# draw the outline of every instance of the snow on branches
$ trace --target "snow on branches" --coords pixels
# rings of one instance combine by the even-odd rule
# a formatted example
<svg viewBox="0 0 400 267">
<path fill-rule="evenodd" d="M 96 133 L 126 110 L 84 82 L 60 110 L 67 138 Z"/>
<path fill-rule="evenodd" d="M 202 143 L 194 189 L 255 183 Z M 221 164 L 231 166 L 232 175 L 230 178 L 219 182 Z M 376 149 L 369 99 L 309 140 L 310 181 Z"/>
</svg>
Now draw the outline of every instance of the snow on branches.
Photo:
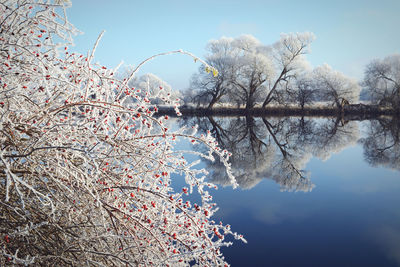
<svg viewBox="0 0 400 267">
<path fill-rule="evenodd" d="M 113 76 L 116 70 L 92 64 L 94 50 L 86 56 L 71 52 L 68 48 L 73 41 L 72 37 L 77 31 L 66 19 L 64 1 L 0 0 L 0 206 L 1 264 L 96 266 L 176 266 L 194 264 L 210 266 L 227 265 L 219 247 L 231 244 L 225 240 L 226 234 L 244 240 L 241 236 L 231 231 L 229 226 L 214 222 L 211 217 L 217 209 L 207 189 L 215 186 L 205 181 L 205 170 L 193 169 L 193 164 L 185 160 L 185 153 L 193 153 L 211 160 L 216 156 L 226 167 L 231 180 L 235 184 L 228 162 L 229 153 L 219 149 L 212 135 L 198 135 L 190 129 L 169 130 L 167 124 L 168 117 L 154 117 L 158 107 L 151 100 L 153 91 L 145 88 L 134 88 L 127 86 L 137 69 L 124 81 Z M 208 148 L 207 154 L 194 151 L 179 152 L 173 148 L 179 138 L 202 144 Z M 171 187 L 171 175 L 183 175 L 188 185 L 177 192 Z M 178 105 L 168 92 L 159 89 L 156 96 L 167 102 Z M 185 196 L 193 192 L 201 197 L 200 203 L 191 203 Z M 193 55 L 183 50 L 169 52 Z M 216 74 L 216 70 L 206 64 L 206 69 Z"/>
</svg>

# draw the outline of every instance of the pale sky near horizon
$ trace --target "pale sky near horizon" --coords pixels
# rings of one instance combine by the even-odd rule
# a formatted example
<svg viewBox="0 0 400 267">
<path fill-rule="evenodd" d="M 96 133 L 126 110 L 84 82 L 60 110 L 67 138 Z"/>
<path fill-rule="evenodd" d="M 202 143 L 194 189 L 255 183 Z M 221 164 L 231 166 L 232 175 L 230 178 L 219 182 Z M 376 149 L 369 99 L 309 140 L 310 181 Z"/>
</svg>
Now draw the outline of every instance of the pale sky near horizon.
<svg viewBox="0 0 400 267">
<path fill-rule="evenodd" d="M 101 31 L 106 31 L 99 45 L 95 57 L 98 62 L 112 68 L 122 61 L 127 64 L 136 65 L 146 58 L 158 53 L 172 50 L 183 49 L 202 57 L 206 53 L 205 46 L 210 39 L 217 39 L 223 36 L 237 37 L 243 34 L 252 34 L 264 44 L 271 44 L 279 39 L 281 33 L 311 31 L 318 37 L 311 45 L 312 52 L 307 57 L 313 67 L 326 63 L 341 72 L 358 80 L 362 78 L 365 65 L 373 59 L 400 52 L 400 0 L 337 0 L 333 1 L 315 0 L 298 1 L 294 0 L 281 1 L 275 0 L 249 0 L 245 1 L 229 0 L 205 0 L 201 1 L 183 0 L 148 0 L 144 1 L 120 0 L 72 0 L 72 7 L 67 9 L 67 15 L 70 21 L 85 34 L 74 37 L 76 47 L 71 49 L 85 54 L 92 47 Z M 157 59 L 146 65 L 141 71 L 154 73 L 178 90 L 184 89 L 188 86 L 191 75 L 197 71 L 199 63 L 195 64 L 192 59 L 182 55 L 173 55 Z"/>
</svg>

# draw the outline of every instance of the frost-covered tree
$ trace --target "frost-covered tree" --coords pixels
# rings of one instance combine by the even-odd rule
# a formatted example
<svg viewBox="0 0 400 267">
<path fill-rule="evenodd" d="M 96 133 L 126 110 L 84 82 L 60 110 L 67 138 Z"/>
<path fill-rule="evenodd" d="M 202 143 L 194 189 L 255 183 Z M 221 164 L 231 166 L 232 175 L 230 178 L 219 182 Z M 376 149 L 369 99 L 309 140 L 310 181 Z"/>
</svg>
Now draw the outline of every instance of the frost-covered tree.
<svg viewBox="0 0 400 267">
<path fill-rule="evenodd" d="M 256 103 L 266 92 L 265 82 L 274 75 L 274 70 L 269 53 L 269 48 L 264 46 L 254 37 L 250 35 L 243 35 L 233 40 L 233 46 L 235 50 L 235 54 L 237 54 L 235 63 L 236 67 L 235 71 L 232 76 L 230 81 L 233 86 L 230 94 L 232 99 L 239 99 L 244 104 L 246 109 L 252 109 Z"/>
<path fill-rule="evenodd" d="M 185 160 L 185 153 L 175 150 L 175 143 L 178 138 L 205 145 L 209 150 L 205 153 L 191 151 L 197 155 L 212 160 L 214 155 L 229 168 L 227 152 L 219 149 L 210 134 L 197 135 L 194 129 L 181 128 L 173 130 L 167 128 L 168 117 L 155 118 L 156 105 L 149 100 L 154 96 L 163 97 L 168 101 L 175 101 L 166 94 L 144 88 L 132 88 L 128 84 L 142 63 L 122 81 L 113 76 L 118 70 L 92 64 L 93 55 L 98 42 L 87 56 L 72 52 L 69 48 L 75 29 L 66 19 L 63 1 L 0 0 L 0 243 L 0 265 L 71 266 L 186 266 L 192 264 L 215 266 L 227 265 L 220 250 L 220 246 L 229 245 L 224 236 L 231 233 L 236 239 L 242 237 L 231 232 L 229 225 L 217 224 L 211 218 L 216 208 L 207 189 L 210 184 L 204 182 L 205 170 L 192 168 L 193 164 Z M 183 175 L 188 185 L 176 191 L 171 187 L 171 175 Z M 197 193 L 201 202 L 195 204 L 187 200 L 187 194 Z M 133 96 L 136 101 L 125 101 Z M 178 53 L 190 54 L 183 51 L 174 51 Z M 234 184 L 234 177 L 229 175 Z"/>
<path fill-rule="evenodd" d="M 313 103 L 312 102 L 315 98 L 316 91 L 311 87 L 309 81 L 305 80 L 298 79 L 296 82 L 296 89 L 294 92 L 294 96 L 297 101 L 296 101 L 303 110 L 305 106 L 307 104 Z"/>
<path fill-rule="evenodd" d="M 325 64 L 318 67 L 313 70 L 311 81 L 315 91 L 318 91 L 318 93 L 320 100 L 329 101 L 338 108 L 342 108 L 344 104 L 349 103 L 353 103 L 358 101 L 361 89 L 356 80 L 352 79 L 337 71 L 332 69 L 329 65 Z"/>
<path fill-rule="evenodd" d="M 218 69 L 219 73 L 213 73 L 213 75 L 209 74 L 210 70 L 208 68 L 200 67 L 197 74 L 193 75 L 189 91 L 196 91 L 193 101 L 199 103 L 204 102 L 208 102 L 208 108 L 211 108 L 225 96 L 226 96 L 231 86 L 229 82 L 233 73 L 234 73 L 237 66 L 235 63 L 235 57 L 232 46 L 233 39 L 224 37 L 218 40 L 211 40 L 206 47 L 209 52 L 205 57 L 205 61 L 210 65 Z"/>
<path fill-rule="evenodd" d="M 257 39 L 250 35 L 244 35 L 237 38 L 231 38 L 223 37 L 218 40 L 211 40 L 206 47 L 209 52 L 205 57 L 207 63 L 218 69 L 219 73 L 217 77 L 210 77 L 204 68 L 200 68 L 198 73 L 193 76 L 190 89 L 197 89 L 197 100 L 208 100 L 210 108 L 224 97 L 235 103 L 244 105 L 248 108 L 252 108 L 256 102 L 258 98 L 262 95 L 265 88 L 263 84 L 268 76 L 273 72 L 272 64 L 266 52 L 266 47 L 261 44 Z"/>
<path fill-rule="evenodd" d="M 209 60 L 206 62 L 217 68 L 222 74 L 220 78 L 212 80 L 209 76 L 204 76 L 202 68 L 199 74 L 195 75 L 193 85 L 201 90 L 199 97 L 206 95 L 210 97 L 210 104 L 212 104 L 220 99 L 219 95 L 228 95 L 231 102 L 243 104 L 247 109 L 253 108 L 256 103 L 262 103 L 264 107 L 272 101 L 277 99 L 277 91 L 287 87 L 296 77 L 298 73 L 303 72 L 307 67 L 307 62 L 305 59 L 304 54 L 308 53 L 310 44 L 314 38 L 314 34 L 306 32 L 307 33 L 300 33 L 282 34 L 280 40 L 274 44 L 270 46 L 263 44 L 252 35 L 244 35 L 237 38 L 228 38 L 224 37 L 218 40 L 210 41 L 208 46 L 210 53 L 205 57 Z"/>
<path fill-rule="evenodd" d="M 303 33 L 299 33 L 281 34 L 281 39 L 272 46 L 272 56 L 274 60 L 276 72 L 275 76 L 270 78 L 268 82 L 268 92 L 264 99 L 263 106 L 264 107 L 274 99 L 274 95 L 278 90 L 282 91 L 282 89 L 290 87 L 292 82 L 296 80 L 297 75 L 302 72 L 306 71 L 309 67 L 304 55 L 309 53 L 311 42 L 315 39 L 315 35 L 310 32 L 305 32 Z"/>
<path fill-rule="evenodd" d="M 362 84 L 368 93 L 370 97 L 372 102 L 376 104 L 387 105 L 394 107 L 400 107 L 400 54 L 395 54 L 387 57 L 383 59 L 377 59 L 368 64 L 366 68 L 365 73 L 364 79 Z"/>
<path fill-rule="evenodd" d="M 132 91 L 135 91 L 135 96 L 127 97 L 127 101 L 128 100 L 135 102 L 137 97 L 142 98 L 152 104 L 163 105 L 178 105 L 181 99 L 181 94 L 178 90 L 173 90 L 171 86 L 166 82 L 154 74 L 152 73 L 147 73 L 137 78 L 133 78 L 128 84 L 131 88 Z"/>
<path fill-rule="evenodd" d="M 311 104 L 316 98 L 318 90 L 313 87 L 313 83 L 312 78 L 309 71 L 307 73 L 300 75 L 296 79 L 296 80 L 289 85 L 283 90 L 278 90 L 276 98 L 277 98 L 279 103 L 282 104 L 293 103 L 297 103 L 303 110 L 306 105 Z"/>
<path fill-rule="evenodd" d="M 266 77 L 273 71 L 271 61 L 265 52 L 266 49 L 257 39 L 250 35 L 244 35 L 235 39 L 223 37 L 218 40 L 211 40 L 206 47 L 209 52 L 206 56 L 206 62 L 216 68 L 219 72 L 218 76 L 214 77 L 207 75 L 207 69 L 200 68 L 198 73 L 193 76 L 191 84 L 191 89 L 197 89 L 197 96 L 198 100 L 205 99 L 209 101 L 209 108 L 226 96 L 232 101 L 238 103 L 243 104 L 248 108 L 252 108 L 264 88 L 262 84 L 266 81 Z"/>
</svg>

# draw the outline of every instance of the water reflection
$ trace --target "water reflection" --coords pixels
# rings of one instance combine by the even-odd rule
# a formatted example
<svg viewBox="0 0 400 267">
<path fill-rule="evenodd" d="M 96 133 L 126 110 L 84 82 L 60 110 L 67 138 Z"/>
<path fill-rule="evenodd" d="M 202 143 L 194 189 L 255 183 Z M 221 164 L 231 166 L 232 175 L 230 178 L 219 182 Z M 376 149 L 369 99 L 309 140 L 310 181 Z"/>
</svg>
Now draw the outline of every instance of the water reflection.
<svg viewBox="0 0 400 267">
<path fill-rule="evenodd" d="M 225 250 L 224 254 L 230 262 L 238 266 L 389 266 L 398 266 L 400 262 L 400 213 L 398 208 L 400 183 L 398 173 L 400 169 L 400 118 L 381 118 L 370 121 L 344 120 L 333 118 L 314 118 L 288 117 L 284 118 L 220 117 L 184 118 L 183 124 L 198 124 L 200 130 L 210 129 L 221 145 L 232 152 L 232 168 L 241 188 L 250 190 L 219 190 L 217 195 L 220 209 L 216 215 L 218 219 L 229 221 L 239 231 L 244 233 L 249 243 L 245 245 L 237 245 Z M 224 172 L 224 168 L 219 164 L 205 161 L 206 167 L 210 172 L 210 179 L 215 183 L 229 186 L 229 181 Z M 271 183 L 258 184 L 265 179 L 272 180 L 280 186 L 282 190 L 310 192 L 314 187 L 314 183 L 318 185 L 317 190 L 307 194 L 280 194 Z M 384 168 L 394 169 L 394 172 Z M 321 159 L 309 161 L 313 158 Z M 309 257 L 311 250 L 313 257 Z"/>
<path fill-rule="evenodd" d="M 310 191 L 315 187 L 310 173 L 305 170 L 306 165 L 313 156 L 326 161 L 333 153 L 338 153 L 349 146 L 355 145 L 359 142 L 363 143 L 365 160 L 373 166 L 380 165 L 400 170 L 400 164 L 399 119 L 385 118 L 368 122 L 365 138 L 360 139 L 359 121 L 346 121 L 335 118 L 311 118 L 297 117 L 269 118 L 239 117 L 235 118 L 219 117 L 193 117 L 184 119 L 183 124 L 198 124 L 201 131 L 211 130 L 220 145 L 232 152 L 231 164 L 233 172 L 241 188 L 246 189 L 252 188 L 264 179 L 271 179 L 280 185 L 282 191 Z M 224 167 L 218 162 L 208 163 L 207 169 L 211 172 L 210 181 L 224 186 L 229 184 L 229 180 L 224 171 Z"/>
<path fill-rule="evenodd" d="M 360 143 L 362 143 L 364 148 L 364 158 L 370 165 L 375 166 L 381 166 L 398 170 L 400 170 L 400 122 L 399 118 L 393 117 L 387 118 L 381 118 L 377 120 L 370 121 L 369 126 L 367 130 L 367 137 L 360 139 Z"/>
</svg>

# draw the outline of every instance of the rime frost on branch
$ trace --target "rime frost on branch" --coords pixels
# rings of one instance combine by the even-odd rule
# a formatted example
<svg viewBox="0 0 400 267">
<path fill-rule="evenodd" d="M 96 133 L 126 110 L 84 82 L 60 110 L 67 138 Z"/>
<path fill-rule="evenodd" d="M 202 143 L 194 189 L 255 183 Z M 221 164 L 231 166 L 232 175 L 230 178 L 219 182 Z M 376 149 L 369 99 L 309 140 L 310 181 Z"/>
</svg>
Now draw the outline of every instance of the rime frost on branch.
<svg viewBox="0 0 400 267">
<path fill-rule="evenodd" d="M 17 1 L 0 0 L 0 11 L 0 204 L 2 212 L 0 222 L 2 265 L 8 262 L 15 264 L 113 266 L 159 265 L 174 266 L 187 265 L 194 262 L 199 265 L 218 266 L 226 264 L 219 247 L 231 244 L 225 240 L 226 234 L 244 240 L 241 236 L 231 231 L 229 225 L 217 224 L 210 218 L 217 209 L 207 189 L 215 186 L 204 181 L 204 170 L 198 170 L 185 160 L 185 154 L 194 153 L 211 160 L 215 156 L 225 165 L 232 182 L 235 183 L 228 164 L 229 153 L 220 150 L 211 135 L 195 135 L 185 128 L 173 131 L 166 126 L 167 117 L 156 118 L 157 105 L 151 101 L 154 95 L 172 103 L 177 102 L 159 88 L 155 91 L 148 88 L 129 87 L 129 81 L 141 64 L 124 80 L 117 79 L 114 74 L 117 70 L 91 63 L 95 49 L 87 56 L 74 53 L 69 50 L 73 35 L 78 32 L 66 19 L 64 5 L 69 1 Z M 192 151 L 180 152 L 173 148 L 178 139 L 186 139 L 190 142 L 202 144 L 209 149 L 205 154 Z M 173 174 L 183 174 L 188 185 L 178 192 L 173 191 L 170 179 Z M 199 203 L 186 202 L 186 194 L 196 191 L 202 199 Z M 201 61 L 188 52 L 179 50 L 161 54 L 182 53 Z M 216 70 L 206 64 L 206 70 L 217 74 Z"/>
</svg>

